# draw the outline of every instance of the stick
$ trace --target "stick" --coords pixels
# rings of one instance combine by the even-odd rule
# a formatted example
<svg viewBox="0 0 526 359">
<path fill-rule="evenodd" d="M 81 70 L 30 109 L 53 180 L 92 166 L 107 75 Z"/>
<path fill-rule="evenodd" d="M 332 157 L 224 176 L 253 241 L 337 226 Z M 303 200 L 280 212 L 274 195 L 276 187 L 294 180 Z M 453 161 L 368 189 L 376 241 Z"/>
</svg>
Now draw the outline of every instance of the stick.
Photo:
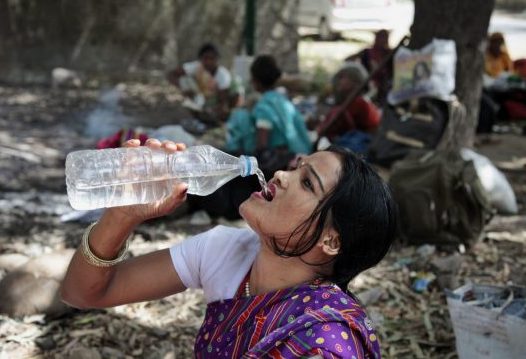
<svg viewBox="0 0 526 359">
<path fill-rule="evenodd" d="M 322 128 L 314 145 L 314 148 L 317 148 L 318 143 L 320 139 L 324 136 L 327 131 L 336 121 L 340 120 L 341 116 L 345 110 L 355 99 L 364 89 L 371 80 L 379 71 L 385 67 L 392 58 L 398 49 L 406 44 L 407 40 L 409 40 L 409 36 L 404 36 L 397 45 L 383 60 L 368 76 L 365 80 L 350 93 L 348 95 L 342 104 L 338 109 L 336 113 L 333 118 L 329 121 L 327 125 Z"/>
<path fill-rule="evenodd" d="M 411 147 L 420 148 L 424 148 L 425 144 L 421 141 L 411 138 L 403 136 L 402 136 L 391 130 L 387 131 L 386 138 L 394 142 L 397 142 Z"/>
</svg>

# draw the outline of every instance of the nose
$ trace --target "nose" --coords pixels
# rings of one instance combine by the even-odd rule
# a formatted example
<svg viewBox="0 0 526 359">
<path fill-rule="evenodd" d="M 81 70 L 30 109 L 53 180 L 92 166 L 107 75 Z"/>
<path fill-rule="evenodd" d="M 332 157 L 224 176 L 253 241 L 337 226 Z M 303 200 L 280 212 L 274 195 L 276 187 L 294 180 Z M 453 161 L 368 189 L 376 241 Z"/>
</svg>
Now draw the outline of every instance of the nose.
<svg viewBox="0 0 526 359">
<path fill-rule="evenodd" d="M 274 182 L 280 187 L 284 189 L 286 189 L 287 188 L 289 183 L 288 181 L 288 177 L 287 172 L 279 170 L 275 172 L 274 177 Z"/>
</svg>

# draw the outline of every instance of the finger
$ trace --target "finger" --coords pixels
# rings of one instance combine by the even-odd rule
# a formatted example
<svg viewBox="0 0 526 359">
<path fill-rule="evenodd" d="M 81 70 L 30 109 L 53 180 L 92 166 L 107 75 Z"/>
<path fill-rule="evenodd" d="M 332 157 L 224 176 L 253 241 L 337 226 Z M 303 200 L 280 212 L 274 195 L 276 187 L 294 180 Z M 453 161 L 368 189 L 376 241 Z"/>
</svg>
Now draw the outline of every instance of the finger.
<svg viewBox="0 0 526 359">
<path fill-rule="evenodd" d="M 140 146 L 140 140 L 136 139 L 130 139 L 124 143 L 123 147 L 136 147 Z"/>
<path fill-rule="evenodd" d="M 178 183 L 176 187 L 176 191 L 178 199 L 182 200 L 186 199 L 186 197 L 188 189 L 188 184 L 184 183 Z"/>
<path fill-rule="evenodd" d="M 181 203 L 186 200 L 187 193 L 188 189 L 188 185 L 184 182 L 180 182 L 176 184 L 175 185 L 171 195 L 171 200 L 172 200 L 177 204 Z"/>
<path fill-rule="evenodd" d="M 145 143 L 145 145 L 151 148 L 157 149 L 161 148 L 161 144 L 162 145 L 160 141 L 156 139 L 152 138 L 149 138 Z"/>
<path fill-rule="evenodd" d="M 178 151 L 182 151 L 186 150 L 186 144 L 182 143 L 176 143 L 176 146 Z"/>
<path fill-rule="evenodd" d="M 177 151 L 177 146 L 173 141 L 169 141 L 167 140 L 162 142 L 162 148 L 166 150 L 167 152 L 172 153 Z"/>
</svg>

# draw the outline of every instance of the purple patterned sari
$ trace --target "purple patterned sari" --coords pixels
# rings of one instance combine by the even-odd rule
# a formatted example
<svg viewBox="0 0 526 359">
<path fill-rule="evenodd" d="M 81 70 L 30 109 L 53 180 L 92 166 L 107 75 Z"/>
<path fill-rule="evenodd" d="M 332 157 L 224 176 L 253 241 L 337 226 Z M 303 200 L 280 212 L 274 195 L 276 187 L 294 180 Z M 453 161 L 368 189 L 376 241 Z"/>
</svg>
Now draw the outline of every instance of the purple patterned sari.
<svg viewBox="0 0 526 359">
<path fill-rule="evenodd" d="M 376 334 L 364 311 L 354 299 L 344 293 L 336 285 L 317 282 L 255 296 L 248 297 L 242 292 L 248 278 L 248 274 L 233 299 L 213 302 L 208 304 L 204 322 L 197 337 L 194 350 L 197 358 L 311 358 L 309 357 L 358 359 L 365 358 L 380 358 L 380 349 Z"/>
</svg>

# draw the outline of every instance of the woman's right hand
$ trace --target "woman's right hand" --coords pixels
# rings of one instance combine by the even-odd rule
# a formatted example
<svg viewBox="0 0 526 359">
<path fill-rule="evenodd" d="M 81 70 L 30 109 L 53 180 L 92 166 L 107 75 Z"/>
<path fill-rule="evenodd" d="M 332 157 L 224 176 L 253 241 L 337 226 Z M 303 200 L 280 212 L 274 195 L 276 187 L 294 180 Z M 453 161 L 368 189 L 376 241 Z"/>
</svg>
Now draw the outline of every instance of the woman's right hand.
<svg viewBox="0 0 526 359">
<path fill-rule="evenodd" d="M 87 260 L 83 250 L 79 249 L 74 256 L 62 283 L 61 294 L 62 300 L 75 307 L 82 308 L 101 308 L 142 301 L 157 299 L 184 291 L 185 287 L 173 266 L 169 249 L 164 249 L 117 263 L 108 267 L 98 267 Z M 154 203 L 109 208 L 90 231 L 87 240 L 87 245 L 92 255 L 104 260 L 109 260 L 117 257 L 125 241 L 133 231 L 135 226 L 148 219 L 166 215 L 183 203 L 186 197 L 187 185 L 178 181 L 169 196 Z M 162 143 L 155 139 L 149 139 L 145 145 L 153 149 L 162 149 L 170 153 L 185 150 L 185 145 L 167 141 Z M 129 140 L 124 147 L 140 147 L 140 140 Z"/>
<path fill-rule="evenodd" d="M 172 193 L 167 197 L 152 203 L 108 208 L 106 212 L 128 221 L 134 225 L 137 225 L 149 219 L 161 217 L 172 212 L 186 200 L 187 184 L 181 182 L 177 182 L 174 187 Z M 163 141 L 162 143 L 156 139 L 148 139 L 144 145 L 152 149 L 162 149 L 169 153 L 186 150 L 186 145 L 179 143 L 175 143 L 171 141 Z M 125 142 L 124 147 L 132 148 L 140 146 L 140 140 L 133 139 Z"/>
</svg>

